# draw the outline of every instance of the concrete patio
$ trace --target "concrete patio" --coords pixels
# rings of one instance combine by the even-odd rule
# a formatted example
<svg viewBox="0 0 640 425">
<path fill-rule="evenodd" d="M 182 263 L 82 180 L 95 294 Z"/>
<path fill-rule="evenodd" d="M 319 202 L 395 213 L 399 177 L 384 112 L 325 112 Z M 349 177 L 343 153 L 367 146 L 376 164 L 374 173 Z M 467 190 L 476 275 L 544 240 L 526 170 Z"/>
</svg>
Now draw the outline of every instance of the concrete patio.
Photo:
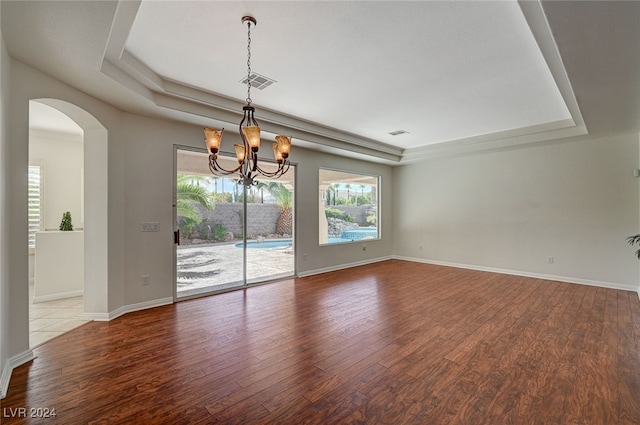
<svg viewBox="0 0 640 425">
<path fill-rule="evenodd" d="M 212 244 L 184 245 L 178 247 L 177 259 L 178 271 L 177 294 L 178 298 L 187 297 L 204 293 L 242 286 L 243 274 L 243 249 L 236 246 L 237 241 L 232 243 Z M 247 248 L 247 283 L 253 283 L 295 275 L 295 269 L 293 245 L 280 247 L 264 248 L 255 247 Z"/>
</svg>

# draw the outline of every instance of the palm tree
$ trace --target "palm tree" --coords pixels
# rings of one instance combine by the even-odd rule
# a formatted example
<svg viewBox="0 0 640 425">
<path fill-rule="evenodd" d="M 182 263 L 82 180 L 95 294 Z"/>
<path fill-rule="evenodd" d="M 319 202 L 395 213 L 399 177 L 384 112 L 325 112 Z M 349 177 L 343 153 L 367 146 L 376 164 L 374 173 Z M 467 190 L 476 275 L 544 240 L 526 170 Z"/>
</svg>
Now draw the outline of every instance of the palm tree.
<svg viewBox="0 0 640 425">
<path fill-rule="evenodd" d="M 336 199 L 339 193 L 339 186 L 337 183 L 333 183 L 329 185 L 330 186 L 326 189 L 332 193 L 332 197 L 333 205 L 335 205 L 337 204 Z M 331 205 L 331 203 L 328 204 Z"/>
<path fill-rule="evenodd" d="M 226 202 L 225 195 L 225 184 L 227 179 L 223 177 L 220 178 L 221 184 L 221 197 L 219 198 L 223 203 Z"/>
<path fill-rule="evenodd" d="M 276 233 L 283 235 L 284 234 L 292 235 L 293 221 L 292 207 L 293 205 L 293 193 L 281 183 L 275 182 L 270 182 L 265 184 L 264 188 L 273 196 L 277 204 L 281 209 L 281 211 L 276 224 Z"/>
<path fill-rule="evenodd" d="M 190 239 L 194 227 L 203 221 L 202 215 L 196 205 L 200 205 L 209 210 L 214 209 L 214 202 L 210 192 L 203 186 L 199 185 L 200 182 L 207 181 L 207 177 L 183 174 L 177 174 L 176 198 L 177 202 L 176 204 L 179 226 L 182 232 L 187 234 Z"/>
<path fill-rule="evenodd" d="M 332 205 L 332 198 L 335 198 L 335 187 L 334 189 L 333 185 L 329 185 L 326 189 L 326 202 L 328 206 Z"/>
<path fill-rule="evenodd" d="M 350 204 L 350 194 L 351 184 L 347 184 L 349 183 L 345 184 L 345 188 L 347 189 L 347 201 L 346 203 L 347 205 Z"/>
<path fill-rule="evenodd" d="M 260 194 L 260 203 L 264 204 L 264 190 L 266 190 L 267 186 L 267 184 L 263 182 L 259 181 L 258 180 L 255 184 L 255 188 Z"/>
<path fill-rule="evenodd" d="M 214 194 L 217 194 L 218 192 L 217 181 L 218 183 L 218 177 L 212 177 L 214 192 Z"/>
</svg>

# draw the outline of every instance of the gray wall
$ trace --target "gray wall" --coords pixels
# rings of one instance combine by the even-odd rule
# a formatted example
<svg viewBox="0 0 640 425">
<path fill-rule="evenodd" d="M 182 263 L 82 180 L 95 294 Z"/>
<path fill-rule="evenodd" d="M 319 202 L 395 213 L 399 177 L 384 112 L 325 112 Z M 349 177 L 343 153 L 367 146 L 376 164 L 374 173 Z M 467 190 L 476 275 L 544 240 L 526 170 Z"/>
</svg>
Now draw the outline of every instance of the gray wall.
<svg viewBox="0 0 640 425">
<path fill-rule="evenodd" d="M 394 172 L 394 255 L 428 261 L 528 274 L 624 288 L 637 288 L 639 283 L 638 262 L 624 238 L 638 232 L 639 212 L 639 179 L 633 176 L 633 170 L 638 167 L 638 134 L 626 134 L 596 139 L 584 138 L 577 140 L 525 148 L 446 159 L 427 161 L 396 168 Z M 547 258 L 552 256 L 554 260 L 551 265 Z"/>
<path fill-rule="evenodd" d="M 7 217 L 8 204 L 6 198 L 9 175 L 6 167 L 8 138 L 7 132 L 10 78 L 9 60 L 0 25 L 0 233 L 5 236 L 9 225 Z M 8 265 L 8 238 L 3 236 L 0 240 L 0 374 L 6 366 L 9 356 L 10 316 Z M 0 388 L 0 393 L 5 389 Z"/>
</svg>

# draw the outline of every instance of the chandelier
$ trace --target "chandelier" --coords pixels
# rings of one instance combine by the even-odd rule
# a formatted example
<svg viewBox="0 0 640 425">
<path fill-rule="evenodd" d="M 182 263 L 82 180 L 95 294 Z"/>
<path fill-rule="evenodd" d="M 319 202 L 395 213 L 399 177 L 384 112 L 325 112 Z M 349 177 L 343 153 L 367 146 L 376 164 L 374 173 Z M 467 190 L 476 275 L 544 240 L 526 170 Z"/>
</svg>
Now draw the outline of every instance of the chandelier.
<svg viewBox="0 0 640 425">
<path fill-rule="evenodd" d="M 254 116 L 255 109 L 252 105 L 251 92 L 252 75 L 251 70 L 251 25 L 257 25 L 256 19 L 250 16 L 244 16 L 241 20 L 243 24 L 247 23 L 248 30 L 247 57 L 247 103 L 243 108 L 243 117 L 239 125 L 239 131 L 243 144 L 235 144 L 234 147 L 238 163 L 236 169 L 226 169 L 221 166 L 218 159 L 224 128 L 220 130 L 208 127 L 204 127 L 205 142 L 209 155 L 209 168 L 212 174 L 222 176 L 237 174 L 240 183 L 247 186 L 257 183 L 253 180 L 257 177 L 278 178 L 288 171 L 290 164 L 288 159 L 291 145 L 291 137 L 282 135 L 275 136 L 276 141 L 272 146 L 277 167 L 276 171 L 268 171 L 260 167 L 258 162 L 258 152 L 260 148 L 260 127 Z"/>
</svg>

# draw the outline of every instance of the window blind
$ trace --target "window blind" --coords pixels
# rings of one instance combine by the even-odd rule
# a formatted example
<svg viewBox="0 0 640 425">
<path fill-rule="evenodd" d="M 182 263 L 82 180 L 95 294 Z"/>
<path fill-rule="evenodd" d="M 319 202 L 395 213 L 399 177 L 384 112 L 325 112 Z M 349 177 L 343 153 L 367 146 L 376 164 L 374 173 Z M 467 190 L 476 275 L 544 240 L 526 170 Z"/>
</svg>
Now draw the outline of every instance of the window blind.
<svg viewBox="0 0 640 425">
<path fill-rule="evenodd" d="M 28 176 L 28 236 L 29 248 L 35 248 L 35 233 L 41 230 L 41 167 L 38 165 L 29 165 Z"/>
</svg>

